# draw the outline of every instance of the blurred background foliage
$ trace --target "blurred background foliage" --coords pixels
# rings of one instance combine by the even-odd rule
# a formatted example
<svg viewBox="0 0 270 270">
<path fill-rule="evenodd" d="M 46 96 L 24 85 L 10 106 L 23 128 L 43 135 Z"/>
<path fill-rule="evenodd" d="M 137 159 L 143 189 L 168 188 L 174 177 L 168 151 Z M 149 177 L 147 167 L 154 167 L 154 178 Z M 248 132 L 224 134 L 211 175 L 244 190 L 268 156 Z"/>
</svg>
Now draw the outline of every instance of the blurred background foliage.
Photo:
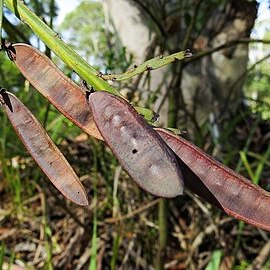
<svg viewBox="0 0 270 270">
<path fill-rule="evenodd" d="M 65 269 L 266 269 L 270 269 L 270 242 L 268 233 L 228 217 L 187 190 L 184 196 L 171 200 L 165 201 L 145 193 L 129 179 L 105 144 L 88 137 L 61 115 L 26 81 L 12 62 L 1 51 L 0 58 L 0 85 L 16 94 L 45 126 L 48 132 L 70 162 L 85 186 L 92 203 L 88 208 L 78 207 L 65 200 L 51 185 L 23 147 L 1 109 L 0 112 L 0 195 L 0 269 Z M 81 55 L 92 65 L 104 73 L 122 73 L 137 62 L 138 54 L 148 59 L 162 53 L 171 53 L 190 47 L 198 60 L 182 63 L 173 63 L 162 75 L 149 72 L 130 81 L 115 84 L 135 103 L 139 102 L 158 110 L 164 119 L 163 125 L 187 130 L 187 137 L 206 151 L 269 191 L 270 183 L 269 143 L 270 139 L 270 109 L 269 86 L 270 82 L 269 47 L 270 29 L 264 26 L 270 21 L 257 21 L 253 27 L 257 14 L 256 2 L 240 0 L 242 7 L 237 11 L 237 1 L 230 0 L 148 1 L 123 1 L 136 8 L 142 23 L 149 29 L 147 50 L 133 52 L 122 40 L 121 32 L 109 15 L 111 10 L 105 9 L 101 2 L 88 0 L 80 1 L 77 7 L 65 17 L 61 25 L 55 24 L 62 5 L 53 0 L 28 0 L 25 4 L 54 29 Z M 227 102 L 228 92 L 224 86 L 234 86 L 235 81 L 231 80 L 220 83 L 218 79 L 228 70 L 232 70 L 238 56 L 236 47 L 227 46 L 213 57 L 212 49 L 222 44 L 218 38 L 220 33 L 233 35 L 233 40 L 246 38 L 245 45 L 249 44 L 249 60 L 236 77 L 240 91 Z M 66 75 L 79 82 L 79 78 L 48 50 L 28 28 L 5 9 L 3 37 L 13 42 L 27 42 L 37 47 L 53 59 Z M 190 87 L 195 90 L 191 104 L 186 103 L 184 78 L 192 78 Z M 236 18 L 248 18 L 245 31 L 235 34 Z M 217 59 L 221 59 L 221 74 L 214 70 Z M 265 29 L 263 38 L 255 35 L 262 25 Z M 250 31 L 255 38 L 264 40 L 249 43 Z M 250 5 L 249 16 L 239 11 Z M 126 36 L 133 29 L 122 25 Z M 248 51 L 248 46 L 240 47 L 240 52 Z M 161 78 L 157 85 L 151 84 Z"/>
<path fill-rule="evenodd" d="M 262 118 L 266 120 L 270 119 L 269 111 L 269 107 L 270 101 L 268 93 L 269 93 L 269 84 L 270 80 L 269 73 L 270 69 L 269 64 L 270 53 L 269 46 L 260 43 L 260 46 L 256 45 L 251 46 L 251 51 L 255 50 L 254 54 L 257 53 L 257 57 L 250 60 L 249 72 L 247 72 L 246 77 L 245 83 L 244 92 L 249 100 L 249 104 L 255 113 L 260 113 Z M 264 39 L 269 40 L 270 36 L 270 29 L 264 33 Z M 262 57 L 259 60 L 258 57 Z"/>
<path fill-rule="evenodd" d="M 67 39 L 74 49 L 78 52 L 89 62 L 99 70 L 105 73 L 109 73 L 113 71 L 122 72 L 126 70 L 131 65 L 131 55 L 126 52 L 125 47 L 122 46 L 117 35 L 113 29 L 108 28 L 108 23 L 104 15 L 104 10 L 102 4 L 98 2 L 82 1 L 74 11 L 70 12 L 60 26 L 59 30 Z"/>
</svg>

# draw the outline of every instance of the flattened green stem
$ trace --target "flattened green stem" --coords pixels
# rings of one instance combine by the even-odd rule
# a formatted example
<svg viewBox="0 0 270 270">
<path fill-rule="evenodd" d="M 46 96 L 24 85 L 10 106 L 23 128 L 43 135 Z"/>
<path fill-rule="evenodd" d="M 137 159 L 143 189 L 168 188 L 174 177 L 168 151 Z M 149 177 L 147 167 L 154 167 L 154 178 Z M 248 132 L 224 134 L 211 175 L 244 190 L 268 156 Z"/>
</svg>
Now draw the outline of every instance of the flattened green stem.
<svg viewBox="0 0 270 270">
<path fill-rule="evenodd" d="M 105 80 L 111 80 L 120 81 L 130 79 L 130 78 L 135 76 L 146 71 L 157 69 L 161 67 L 169 64 L 175 61 L 182 60 L 186 58 L 188 58 L 192 56 L 191 52 L 189 50 L 185 50 L 174 54 L 163 57 L 164 56 L 159 56 L 149 60 L 145 62 L 138 66 L 135 66 L 131 69 L 125 72 L 126 73 L 119 74 L 101 75 L 101 77 Z"/>
<path fill-rule="evenodd" d="M 113 88 L 106 82 L 97 76 L 98 72 L 91 66 L 72 49 L 63 41 L 61 39 L 59 35 L 48 26 L 25 5 L 22 1 L 16 0 L 5 0 L 5 5 L 22 21 L 27 24 L 40 39 L 57 55 L 71 68 L 89 84 L 98 90 L 105 89 L 110 92 L 116 95 L 120 95 L 118 91 Z"/>
<path fill-rule="evenodd" d="M 58 34 L 49 27 L 24 4 L 23 1 L 17 0 L 5 0 L 5 5 L 22 21 L 27 24 L 38 37 L 58 56 L 83 79 L 96 90 L 103 90 L 111 93 L 118 96 L 121 96 L 121 94 L 107 82 L 98 76 L 99 73 L 63 41 Z M 144 116 L 146 120 L 151 122 L 155 117 L 155 113 L 149 109 L 143 108 L 136 106 L 135 108 L 138 112 Z"/>
</svg>

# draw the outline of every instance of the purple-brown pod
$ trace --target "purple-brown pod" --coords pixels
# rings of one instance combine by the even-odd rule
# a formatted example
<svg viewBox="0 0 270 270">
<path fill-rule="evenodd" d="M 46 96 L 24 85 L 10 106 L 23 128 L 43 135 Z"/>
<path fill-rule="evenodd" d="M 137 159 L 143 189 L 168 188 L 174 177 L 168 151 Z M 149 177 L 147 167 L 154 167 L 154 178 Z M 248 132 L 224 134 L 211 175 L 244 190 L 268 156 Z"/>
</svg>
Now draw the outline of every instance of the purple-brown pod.
<svg viewBox="0 0 270 270">
<path fill-rule="evenodd" d="M 270 230 L 270 193 L 267 192 L 247 179 L 215 160 L 199 148 L 182 138 L 162 129 L 155 129 L 163 139 L 179 158 L 178 162 L 182 173 L 185 186 L 209 202 L 224 210 L 228 214 L 236 218 L 266 230 Z"/>
<path fill-rule="evenodd" d="M 66 117 L 88 134 L 102 140 L 102 138 L 92 118 L 92 114 L 89 106 L 88 106 L 85 94 L 77 85 L 64 74 L 58 68 L 48 57 L 32 46 L 25 44 L 19 43 L 8 46 L 7 49 L 11 58 L 27 80 L 62 113 Z"/>
<path fill-rule="evenodd" d="M 140 116 L 130 104 L 121 98 L 103 91 L 90 94 L 89 101 L 93 115 L 94 120 L 102 136 L 129 175 L 140 187 L 154 195 L 164 197 L 174 197 L 183 194 L 183 185 L 182 176 L 175 157 L 171 150 L 152 127 L 148 125 L 142 116 Z"/>
<path fill-rule="evenodd" d="M 75 173 L 70 165 L 60 151 L 53 142 L 41 125 L 29 110 L 25 106 L 21 101 L 12 94 L 2 90 L 0 100 L 10 121 L 21 140 L 30 154 L 57 189 L 67 198 L 77 204 L 85 206 L 89 204 L 85 190 L 78 177 Z"/>
</svg>

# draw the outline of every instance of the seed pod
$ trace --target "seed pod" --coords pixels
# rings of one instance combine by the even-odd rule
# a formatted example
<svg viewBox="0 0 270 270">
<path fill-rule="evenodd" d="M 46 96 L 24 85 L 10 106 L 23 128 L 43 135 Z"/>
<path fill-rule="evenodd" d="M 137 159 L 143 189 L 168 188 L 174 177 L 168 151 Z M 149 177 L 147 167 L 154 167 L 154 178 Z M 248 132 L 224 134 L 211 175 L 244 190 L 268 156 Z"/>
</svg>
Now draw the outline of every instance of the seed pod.
<svg viewBox="0 0 270 270">
<path fill-rule="evenodd" d="M 6 48 L 11 56 L 14 62 L 20 70 L 26 79 L 66 117 L 76 125 L 90 135 L 102 140 L 101 136 L 97 129 L 93 120 L 91 111 L 86 99 L 85 94 L 77 85 L 64 74 L 58 68 L 50 59 L 35 48 L 26 44 L 18 43 Z"/>
<path fill-rule="evenodd" d="M 85 190 L 79 179 L 65 158 L 47 134 L 45 130 L 29 110 L 20 101 L 20 100 L 10 93 L 2 90 L 1 93 L 2 98 L 0 98 L 2 104 L 4 104 L 4 108 L 7 115 L 16 132 L 29 152 L 49 179 L 64 196 L 77 204 L 85 206 L 89 204 Z M 7 98 L 9 99 L 9 106 L 5 105 Z M 10 108 L 11 105 L 12 111 Z"/>
<path fill-rule="evenodd" d="M 155 195 L 163 197 L 174 197 L 183 194 L 183 185 L 182 176 L 173 153 L 156 132 L 153 128 L 149 126 L 142 116 L 139 115 L 132 106 L 122 99 L 106 92 L 96 92 L 89 95 L 89 101 L 96 124 L 105 141 L 119 160 L 123 167 L 138 185 L 145 190 Z"/>
<path fill-rule="evenodd" d="M 185 185 L 195 193 L 202 197 L 209 202 L 224 210 L 229 215 L 266 230 L 270 230 L 270 194 L 258 186 L 212 158 L 199 148 L 180 137 L 173 135 L 170 133 L 161 129 L 156 129 L 158 133 L 179 158 L 179 165 L 182 171 L 184 181 Z"/>
</svg>

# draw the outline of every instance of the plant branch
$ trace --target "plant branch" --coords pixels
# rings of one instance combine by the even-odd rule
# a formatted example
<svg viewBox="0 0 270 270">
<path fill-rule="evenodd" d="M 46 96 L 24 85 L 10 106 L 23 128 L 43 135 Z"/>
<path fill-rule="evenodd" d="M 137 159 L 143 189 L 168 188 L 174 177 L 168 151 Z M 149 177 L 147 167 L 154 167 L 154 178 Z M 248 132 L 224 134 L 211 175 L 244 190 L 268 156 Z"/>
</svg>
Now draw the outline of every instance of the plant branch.
<svg viewBox="0 0 270 270">
<path fill-rule="evenodd" d="M 151 59 L 145 62 L 138 66 L 135 66 L 131 69 L 121 74 L 99 75 L 105 80 L 109 80 L 120 81 L 129 79 L 146 71 L 154 70 L 178 60 L 183 60 L 183 59 L 191 57 L 192 55 L 189 50 L 187 50 L 180 52 L 176 53 L 163 57 L 162 55 Z"/>
<path fill-rule="evenodd" d="M 27 24 L 38 37 L 65 63 L 71 68 L 84 80 L 96 90 L 104 90 L 118 96 L 121 96 L 120 92 L 116 89 L 112 87 L 109 83 L 98 76 L 99 73 L 61 39 L 59 35 L 48 26 L 25 5 L 22 1 L 16 0 L 5 0 L 5 5 L 22 21 Z M 155 113 L 148 109 L 136 106 L 134 106 L 136 110 L 146 118 L 146 120 L 151 121 L 155 118 Z"/>
<path fill-rule="evenodd" d="M 143 11 L 148 14 L 153 21 L 157 26 L 160 32 L 165 39 L 167 37 L 167 33 L 164 28 L 163 26 L 153 13 L 147 6 L 147 5 L 142 4 L 145 2 L 143 1 L 135 1 L 133 0 L 133 2 L 137 4 L 139 6 L 140 6 Z"/>
<path fill-rule="evenodd" d="M 215 52 L 219 51 L 223 49 L 238 45 L 239 44 L 259 43 L 270 44 L 270 40 L 266 39 L 250 39 L 242 38 L 244 39 L 239 39 L 230 41 L 223 44 L 214 48 L 210 49 L 206 51 L 201 52 L 195 55 L 188 61 L 189 63 L 200 59 Z"/>
<path fill-rule="evenodd" d="M 194 13 L 192 17 L 192 19 L 189 25 L 183 41 L 181 49 L 182 48 L 186 48 L 190 39 L 191 34 L 195 25 L 199 10 L 200 10 L 200 5 L 202 4 L 203 0 L 199 0 L 196 5 Z"/>
</svg>

